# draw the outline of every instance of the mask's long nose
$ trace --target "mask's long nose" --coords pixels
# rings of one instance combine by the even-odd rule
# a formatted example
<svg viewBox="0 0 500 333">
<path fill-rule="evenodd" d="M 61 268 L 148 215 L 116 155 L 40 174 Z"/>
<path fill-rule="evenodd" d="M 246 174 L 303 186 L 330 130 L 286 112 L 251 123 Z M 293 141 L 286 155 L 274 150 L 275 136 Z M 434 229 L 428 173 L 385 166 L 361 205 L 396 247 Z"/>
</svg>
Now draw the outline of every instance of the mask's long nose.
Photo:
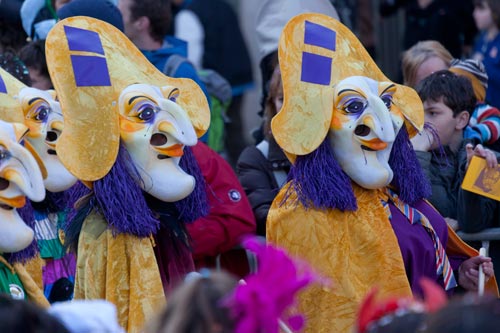
<svg viewBox="0 0 500 333">
<path fill-rule="evenodd" d="M 158 112 L 158 121 L 157 128 L 159 132 L 170 135 L 174 138 L 181 144 L 188 146 L 194 146 L 197 142 L 197 136 L 190 120 L 186 112 L 177 104 L 171 101 L 165 99 L 160 101 L 159 106 L 163 112 Z"/>
<path fill-rule="evenodd" d="M 369 94 L 368 99 L 368 106 L 359 120 L 354 132 L 363 145 L 372 150 L 380 150 L 386 148 L 388 144 L 394 142 L 396 135 L 389 110 L 382 100 L 378 96 Z"/>
<path fill-rule="evenodd" d="M 6 165 L 3 171 L 7 175 L 0 175 L 1 176 L 9 181 L 13 181 L 26 196 L 32 200 L 38 202 L 43 200 L 45 196 L 45 189 L 41 172 L 39 167 L 34 157 L 26 149 L 16 142 L 10 142 L 7 147 L 13 158 L 8 163 L 12 161 L 16 161 L 14 166 Z"/>
</svg>

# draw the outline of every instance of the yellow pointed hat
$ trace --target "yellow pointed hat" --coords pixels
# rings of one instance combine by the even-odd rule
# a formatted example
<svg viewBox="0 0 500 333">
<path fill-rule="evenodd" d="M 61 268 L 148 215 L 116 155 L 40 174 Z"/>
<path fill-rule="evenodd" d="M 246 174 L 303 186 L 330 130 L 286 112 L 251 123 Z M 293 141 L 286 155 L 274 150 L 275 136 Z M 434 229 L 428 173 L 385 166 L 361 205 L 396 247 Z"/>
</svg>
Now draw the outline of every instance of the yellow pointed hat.
<svg viewBox="0 0 500 333">
<path fill-rule="evenodd" d="M 26 87 L 23 83 L 2 68 L 0 66 L 0 119 L 9 122 L 24 123 L 24 116 L 21 104 L 19 100 L 14 97 L 19 95 L 20 90 Z"/>
<path fill-rule="evenodd" d="M 315 150 L 325 139 L 329 131 L 334 104 L 334 85 L 349 76 L 364 76 L 377 81 L 391 82 L 377 66 L 354 34 L 337 20 L 325 15 L 314 13 L 307 13 L 296 16 L 289 21 L 281 34 L 279 46 L 279 61 L 283 84 L 284 100 L 281 110 L 272 120 L 272 131 L 277 142 L 292 161 L 299 155 L 306 155 Z M 397 84 L 397 90 L 393 97 L 393 101 L 403 113 L 407 130 L 411 137 L 423 129 L 424 115 L 422 103 L 417 93 L 411 88 Z"/>
<path fill-rule="evenodd" d="M 118 99 L 122 90 L 131 84 L 144 83 L 160 87 L 173 86 L 179 88 L 180 92 L 177 102 L 187 113 L 199 138 L 207 131 L 210 121 L 210 113 L 207 100 L 200 87 L 193 80 L 167 77 L 152 65 L 126 36 L 112 25 L 94 18 L 77 16 L 60 21 L 52 29 L 46 38 L 46 52 L 48 68 L 62 108 L 65 121 L 64 130 L 57 146 L 58 155 L 68 170 L 81 180 L 94 181 L 102 178 L 108 173 L 115 161 L 118 153 L 120 137 Z"/>
<path fill-rule="evenodd" d="M 25 124 L 25 118 L 21 100 L 19 98 L 19 94 L 22 89 L 28 87 L 9 73 L 0 67 L 0 120 L 12 123 L 15 129 L 18 129 L 20 124 Z M 47 178 L 47 170 L 42 160 L 34 148 L 28 141 L 24 141 L 25 148 L 29 150 L 37 162 L 42 173 L 43 180 Z M 23 133 L 22 137 L 26 132 L 24 125 L 23 125 L 22 130 L 16 131 L 16 135 L 19 133 Z"/>
</svg>

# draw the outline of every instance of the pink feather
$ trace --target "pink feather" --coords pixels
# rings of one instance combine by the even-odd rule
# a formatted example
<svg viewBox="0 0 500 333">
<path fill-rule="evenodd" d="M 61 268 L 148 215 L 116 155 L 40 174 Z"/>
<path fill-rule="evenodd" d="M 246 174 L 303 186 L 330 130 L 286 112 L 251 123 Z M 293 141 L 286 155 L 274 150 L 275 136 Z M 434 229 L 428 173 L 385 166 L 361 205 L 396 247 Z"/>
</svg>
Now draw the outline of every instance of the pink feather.
<svg viewBox="0 0 500 333">
<path fill-rule="evenodd" d="M 314 274 L 308 265 L 302 262 L 292 260 L 285 251 L 252 237 L 247 239 L 242 243 L 245 248 L 255 253 L 259 267 L 258 272 L 247 277 L 244 284 L 239 285 L 229 299 L 224 303 L 231 308 L 236 320 L 236 333 L 279 333 L 279 319 L 288 324 L 295 330 L 299 330 L 304 327 L 305 318 L 301 315 L 295 313 L 291 316 L 292 309 L 296 304 L 296 293 L 313 282 L 321 280 Z"/>
</svg>

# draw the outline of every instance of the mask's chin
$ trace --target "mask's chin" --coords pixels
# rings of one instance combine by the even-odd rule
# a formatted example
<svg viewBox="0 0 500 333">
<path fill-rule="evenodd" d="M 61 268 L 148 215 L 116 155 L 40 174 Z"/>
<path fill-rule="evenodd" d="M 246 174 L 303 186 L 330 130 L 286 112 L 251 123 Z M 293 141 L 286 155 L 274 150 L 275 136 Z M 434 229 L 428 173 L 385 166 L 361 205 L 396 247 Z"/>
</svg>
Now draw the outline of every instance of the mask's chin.
<svg viewBox="0 0 500 333">
<path fill-rule="evenodd" d="M 77 180 L 60 162 L 58 159 L 55 161 L 50 161 L 46 163 L 46 165 L 48 176 L 44 181 L 44 185 L 47 190 L 54 193 L 65 191 L 75 184 Z"/>
<path fill-rule="evenodd" d="M 377 151 L 364 151 L 361 149 L 359 150 L 363 152 L 362 156 L 349 156 L 348 158 L 341 162 L 341 167 L 352 180 L 360 186 L 367 189 L 380 189 L 385 187 L 390 184 L 393 178 L 393 172 L 388 162 L 391 144 L 388 149 Z"/>
<path fill-rule="evenodd" d="M 178 165 L 179 158 L 170 158 L 167 160 L 158 160 L 162 162 L 153 163 L 150 168 L 140 170 L 139 173 L 142 179 L 142 189 L 161 201 L 170 202 L 175 202 L 183 199 L 190 195 L 194 189 L 195 185 L 195 178 L 182 170 Z"/>
<path fill-rule="evenodd" d="M 18 214 L 16 209 L 0 207 L 0 253 L 12 253 L 20 251 L 29 246 L 33 240 L 34 236 L 34 232 L 31 228 L 27 226 Z"/>
<path fill-rule="evenodd" d="M 360 175 L 361 170 L 352 175 L 348 174 L 352 180 L 362 187 L 368 189 L 380 189 L 385 187 L 390 184 L 393 178 L 393 173 L 391 169 L 379 168 L 372 168 L 364 171 L 368 174 L 366 175 Z"/>
</svg>

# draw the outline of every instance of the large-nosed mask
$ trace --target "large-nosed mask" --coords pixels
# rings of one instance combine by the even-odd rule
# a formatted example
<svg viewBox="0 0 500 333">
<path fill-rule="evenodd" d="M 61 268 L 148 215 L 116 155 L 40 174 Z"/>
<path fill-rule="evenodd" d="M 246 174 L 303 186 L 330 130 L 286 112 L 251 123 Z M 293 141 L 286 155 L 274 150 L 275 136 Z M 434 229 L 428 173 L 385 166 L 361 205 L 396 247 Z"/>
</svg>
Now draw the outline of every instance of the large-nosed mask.
<svg viewBox="0 0 500 333">
<path fill-rule="evenodd" d="M 25 124 L 29 129 L 27 138 L 42 160 L 47 171 L 47 176 L 44 181 L 46 189 L 51 192 L 61 192 L 67 190 L 76 183 L 77 179 L 63 165 L 57 155 L 56 145 L 58 140 L 63 132 L 64 122 L 60 105 L 55 99 L 55 91 L 44 91 L 33 88 L 24 88 L 19 93 L 19 97 L 23 110 Z"/>
<path fill-rule="evenodd" d="M 120 132 L 121 138 L 137 169 L 141 178 L 140 183 L 144 190 L 160 200 L 171 202 L 180 200 L 190 194 L 194 188 L 195 182 L 194 177 L 185 173 L 178 165 L 185 146 L 191 146 L 197 143 L 197 136 L 187 114 L 176 102 L 181 92 L 176 87 L 156 87 L 144 84 L 135 84 L 126 88 L 121 94 L 119 99 L 120 117 Z"/>
<path fill-rule="evenodd" d="M 27 226 L 15 210 L 24 206 L 26 202 L 26 197 L 34 201 L 43 201 L 45 194 L 45 190 L 42 176 L 39 165 L 31 153 L 19 143 L 24 137 L 28 130 L 23 124 L 0 122 L 0 252 L 17 252 L 27 247 L 33 241 L 34 233 L 32 229 Z"/>
<path fill-rule="evenodd" d="M 51 192 L 60 192 L 70 188 L 78 180 L 63 165 L 59 159 L 56 152 L 56 144 L 63 130 L 64 123 L 59 103 L 56 99 L 56 92 L 52 90 L 45 91 L 28 87 L 4 70 L 0 69 L 0 78 L 4 82 L 6 90 L 6 94 L 0 94 L 0 119 L 9 122 L 15 122 L 24 123 L 29 129 L 26 139 L 28 143 L 27 147 L 35 151 L 35 157 L 39 157 L 42 161 L 44 166 L 43 168 L 44 182 L 46 189 Z"/>
<path fill-rule="evenodd" d="M 370 189 L 380 188 L 390 183 L 393 177 L 393 172 L 389 166 L 388 162 L 394 140 L 401 127 L 405 126 L 411 137 L 423 128 L 423 107 L 418 95 L 413 89 L 392 83 L 380 70 L 352 32 L 338 21 L 325 15 L 308 13 L 296 16 L 287 23 L 280 38 L 279 50 L 279 61 L 283 84 L 284 100 L 282 108 L 272 120 L 272 132 L 277 142 L 292 162 L 299 156 L 307 155 L 315 151 L 328 136 L 335 156 L 343 171 L 355 182 L 361 186 Z"/>
<path fill-rule="evenodd" d="M 48 35 L 46 42 L 46 52 L 49 71 L 58 95 L 65 121 L 64 130 L 57 146 L 58 155 L 70 172 L 88 184 L 104 178 L 116 163 L 120 145 L 124 146 L 131 158 L 133 166 L 138 172 L 138 183 L 144 191 L 163 201 L 175 202 L 189 195 L 195 187 L 194 178 L 180 169 L 179 164 L 185 146 L 193 146 L 207 130 L 210 122 L 210 114 L 207 100 L 200 87 L 190 79 L 168 77 L 154 67 L 123 33 L 107 23 L 88 17 L 73 17 L 58 22 Z M 130 170 L 131 176 L 137 178 L 135 170 Z"/>
<path fill-rule="evenodd" d="M 365 77 L 350 77 L 343 80 L 336 85 L 334 91 L 334 106 L 330 130 L 330 141 L 335 155 L 344 172 L 354 181 L 361 186 L 370 189 L 380 188 L 389 184 L 393 177 L 393 172 L 388 163 L 392 147 L 397 134 L 404 123 L 404 117 L 393 102 L 393 97 L 397 87 L 389 82 L 378 82 Z"/>
</svg>

